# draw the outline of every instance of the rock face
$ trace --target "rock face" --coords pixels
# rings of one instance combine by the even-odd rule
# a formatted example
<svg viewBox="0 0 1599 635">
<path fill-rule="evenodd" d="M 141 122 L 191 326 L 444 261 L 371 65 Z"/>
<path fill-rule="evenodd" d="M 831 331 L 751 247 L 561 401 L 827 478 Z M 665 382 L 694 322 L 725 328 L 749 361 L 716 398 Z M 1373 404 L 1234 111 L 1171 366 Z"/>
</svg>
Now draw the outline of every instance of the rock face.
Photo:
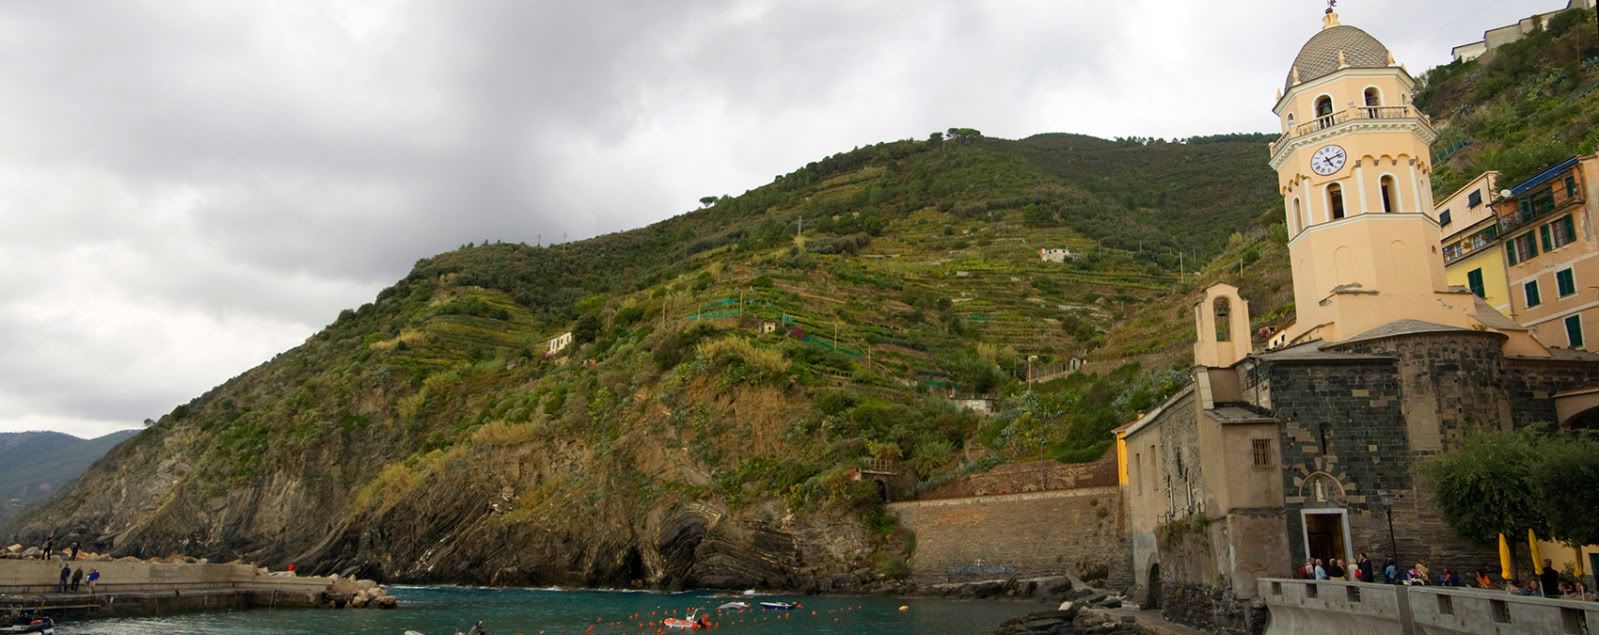
<svg viewBox="0 0 1599 635">
<path fill-rule="evenodd" d="M 698 484 L 690 492 L 663 491 L 654 484 L 667 478 L 708 484 L 709 467 L 672 448 L 687 444 L 671 436 L 626 436 L 604 451 L 563 439 L 479 436 L 406 464 L 404 430 L 373 425 L 364 431 L 339 434 L 303 451 L 296 463 L 266 466 L 249 479 L 223 482 L 197 468 L 204 430 L 181 423 L 150 428 L 90 470 L 78 487 L 35 514 L 18 532 L 30 542 L 42 542 L 43 534 L 109 547 L 113 556 L 183 553 L 220 562 L 241 558 L 281 569 L 294 562 L 302 572 L 364 577 L 389 582 L 435 582 L 490 585 L 565 585 L 627 588 L 750 587 L 853 591 L 878 582 L 876 574 L 856 575 L 883 541 L 863 528 L 857 511 L 824 507 L 798 514 L 781 499 L 757 497 L 733 508 Z"/>
</svg>

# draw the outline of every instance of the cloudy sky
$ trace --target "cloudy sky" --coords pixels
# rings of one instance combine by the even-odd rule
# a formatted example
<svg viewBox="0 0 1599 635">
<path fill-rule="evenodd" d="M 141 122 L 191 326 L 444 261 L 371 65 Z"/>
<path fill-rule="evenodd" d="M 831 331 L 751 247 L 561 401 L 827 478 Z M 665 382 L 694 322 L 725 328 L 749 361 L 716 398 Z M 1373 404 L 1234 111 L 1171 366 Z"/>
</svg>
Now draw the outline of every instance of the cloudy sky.
<svg viewBox="0 0 1599 635">
<path fill-rule="evenodd" d="M 605 2 L 463 1 L 274 2 L 213 0 L 132 2 L 0 2 L 0 410 L 0 431 L 50 429 L 90 436 L 137 425 L 305 339 L 344 309 L 370 300 L 418 259 L 473 240 L 558 241 L 643 225 L 691 209 L 702 195 L 742 192 L 808 161 L 855 146 L 964 125 L 1007 138 L 1052 131 L 1168 137 L 1272 129 L 1271 101 L 1298 47 L 1318 29 L 1322 3 L 1315 0 L 1194 1 L 1122 0 Z M 1414 73 L 1446 61 L 1450 46 L 1479 38 L 1483 29 L 1562 4 L 1563 0 L 1344 0 L 1341 14 L 1387 43 Z"/>
</svg>

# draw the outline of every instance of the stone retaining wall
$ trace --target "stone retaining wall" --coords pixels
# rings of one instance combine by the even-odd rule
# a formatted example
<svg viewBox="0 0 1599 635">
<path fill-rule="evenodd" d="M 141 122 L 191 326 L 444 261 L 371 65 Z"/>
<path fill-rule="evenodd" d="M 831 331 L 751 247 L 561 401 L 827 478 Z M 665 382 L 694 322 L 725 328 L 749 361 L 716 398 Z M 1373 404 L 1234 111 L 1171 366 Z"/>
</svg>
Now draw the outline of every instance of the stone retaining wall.
<svg viewBox="0 0 1599 635">
<path fill-rule="evenodd" d="M 887 509 L 916 536 L 916 549 L 911 563 L 913 577 L 926 583 L 1065 574 L 1084 576 L 1107 575 L 1109 588 L 1122 588 L 1132 581 L 1123 523 L 1124 519 L 1119 487 L 1105 487 L 891 503 Z"/>
<path fill-rule="evenodd" d="M 983 474 L 974 475 L 938 488 L 917 498 L 925 500 L 990 496 L 1096 487 L 1117 486 L 1117 467 L 1114 453 L 1108 453 L 1100 461 L 1082 464 L 1066 464 L 1051 460 L 1000 465 Z"/>
</svg>

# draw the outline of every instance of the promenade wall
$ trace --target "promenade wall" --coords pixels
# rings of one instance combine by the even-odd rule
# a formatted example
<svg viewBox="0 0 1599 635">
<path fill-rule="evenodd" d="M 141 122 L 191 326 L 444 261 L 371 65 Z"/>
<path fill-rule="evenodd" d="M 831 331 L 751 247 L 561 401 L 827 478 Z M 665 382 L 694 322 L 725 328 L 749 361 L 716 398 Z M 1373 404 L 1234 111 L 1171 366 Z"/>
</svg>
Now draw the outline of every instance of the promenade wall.
<svg viewBox="0 0 1599 635">
<path fill-rule="evenodd" d="M 1394 633 L 1400 635 L 1504 635 L 1525 633 L 1580 634 L 1592 632 L 1590 625 L 1599 626 L 1599 603 L 1510 595 L 1506 592 L 1452 587 L 1406 586 L 1338 581 L 1264 578 L 1259 581 L 1259 592 L 1271 615 L 1266 635 L 1347 635 L 1351 633 Z"/>
</svg>

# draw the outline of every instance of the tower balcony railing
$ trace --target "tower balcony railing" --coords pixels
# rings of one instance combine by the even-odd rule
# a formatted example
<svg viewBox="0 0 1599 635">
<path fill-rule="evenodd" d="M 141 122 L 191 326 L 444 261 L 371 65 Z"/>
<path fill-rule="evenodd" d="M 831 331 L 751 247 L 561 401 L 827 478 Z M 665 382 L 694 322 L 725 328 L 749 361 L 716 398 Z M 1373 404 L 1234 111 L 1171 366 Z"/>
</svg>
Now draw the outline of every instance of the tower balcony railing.
<svg viewBox="0 0 1599 635">
<path fill-rule="evenodd" d="M 1415 119 L 1430 126 L 1430 118 L 1413 105 L 1401 105 L 1399 106 L 1359 106 L 1317 117 L 1309 121 L 1298 124 L 1285 133 L 1275 142 L 1271 144 L 1271 150 L 1274 155 L 1293 139 L 1353 122 L 1381 120 Z"/>
</svg>

